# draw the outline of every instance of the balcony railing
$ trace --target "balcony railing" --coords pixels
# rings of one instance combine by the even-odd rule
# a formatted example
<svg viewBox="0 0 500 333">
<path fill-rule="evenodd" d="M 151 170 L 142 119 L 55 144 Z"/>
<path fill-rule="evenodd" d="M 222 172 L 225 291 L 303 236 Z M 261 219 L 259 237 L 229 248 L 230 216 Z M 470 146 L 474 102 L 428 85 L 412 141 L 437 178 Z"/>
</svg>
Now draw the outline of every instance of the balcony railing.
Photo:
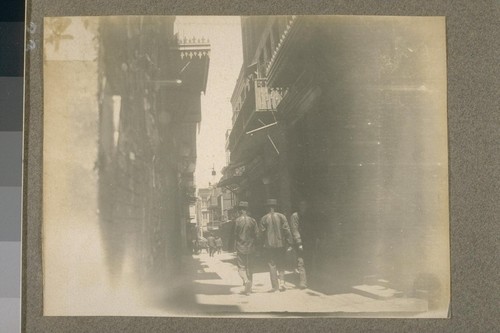
<svg viewBox="0 0 500 333">
<path fill-rule="evenodd" d="M 283 97 L 284 92 L 282 88 L 276 89 L 269 89 L 267 85 L 267 79 L 255 79 L 255 111 L 258 112 L 275 111 L 279 103 Z"/>
</svg>

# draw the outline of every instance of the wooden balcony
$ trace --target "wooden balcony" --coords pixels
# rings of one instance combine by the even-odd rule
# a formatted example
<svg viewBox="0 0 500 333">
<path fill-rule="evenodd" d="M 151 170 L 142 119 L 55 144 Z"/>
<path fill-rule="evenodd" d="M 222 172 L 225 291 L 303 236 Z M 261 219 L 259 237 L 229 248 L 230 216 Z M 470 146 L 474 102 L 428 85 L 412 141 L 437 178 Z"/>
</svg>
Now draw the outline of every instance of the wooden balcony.
<svg viewBox="0 0 500 333">
<path fill-rule="evenodd" d="M 237 150 L 243 138 L 248 135 L 246 133 L 271 123 L 275 121 L 275 113 L 279 104 L 287 91 L 283 89 L 272 89 L 267 86 L 267 79 L 263 78 L 257 78 L 249 81 L 243 91 L 244 96 L 241 108 L 235 121 L 229 137 L 229 148 L 232 153 Z"/>
</svg>

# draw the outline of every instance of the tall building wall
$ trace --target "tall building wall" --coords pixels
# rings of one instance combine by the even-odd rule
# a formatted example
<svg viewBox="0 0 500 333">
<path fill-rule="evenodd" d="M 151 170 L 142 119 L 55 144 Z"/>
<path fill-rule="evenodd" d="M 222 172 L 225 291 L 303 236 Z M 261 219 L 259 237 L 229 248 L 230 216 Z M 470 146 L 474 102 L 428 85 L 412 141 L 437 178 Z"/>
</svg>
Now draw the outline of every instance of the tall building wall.
<svg viewBox="0 0 500 333">
<path fill-rule="evenodd" d="M 437 277 L 446 290 L 448 267 L 436 267 L 435 262 L 447 262 L 447 204 L 447 190 L 446 181 L 447 167 L 445 96 L 446 89 L 444 36 L 435 36 L 440 26 L 430 26 L 402 19 L 382 20 L 375 18 L 350 18 L 333 18 L 326 28 L 319 29 L 318 37 L 324 42 L 321 52 L 316 54 L 326 73 L 321 87 L 323 96 L 315 111 L 307 115 L 308 122 L 310 170 L 315 170 L 310 189 L 311 199 L 321 205 L 318 218 L 325 220 L 324 231 L 332 240 L 324 250 L 331 251 L 333 267 L 350 267 L 354 275 L 382 274 L 400 283 L 403 288 L 410 289 L 421 275 L 429 274 Z"/>
<path fill-rule="evenodd" d="M 205 89 L 208 64 L 207 41 L 194 39 L 177 39 L 173 34 L 174 17 L 136 17 L 101 18 L 100 72 L 101 82 L 100 141 L 100 206 L 104 236 L 109 246 L 125 250 L 135 263 L 137 271 L 162 283 L 162 279 L 178 274 L 181 256 L 188 250 L 191 233 L 189 206 L 195 201 L 194 173 L 196 160 L 196 134 L 197 124 L 200 120 L 200 92 Z M 185 52 L 186 47 L 200 53 L 194 59 L 189 59 Z M 187 71 L 179 72 L 189 60 L 192 64 Z M 113 103 L 118 97 L 120 101 L 118 109 Z"/>
</svg>

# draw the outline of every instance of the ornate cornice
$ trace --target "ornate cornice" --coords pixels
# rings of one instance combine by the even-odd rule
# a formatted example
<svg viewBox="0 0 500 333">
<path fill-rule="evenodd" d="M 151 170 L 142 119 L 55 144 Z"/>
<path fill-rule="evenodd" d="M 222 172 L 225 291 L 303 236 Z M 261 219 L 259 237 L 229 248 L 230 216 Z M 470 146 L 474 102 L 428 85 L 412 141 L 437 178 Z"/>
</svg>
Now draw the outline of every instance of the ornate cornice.
<svg viewBox="0 0 500 333">
<path fill-rule="evenodd" d="M 180 51 L 180 55 L 182 59 L 187 58 L 192 59 L 198 57 L 199 59 L 210 56 L 210 39 L 202 37 L 200 38 L 193 37 L 189 38 L 185 36 L 183 37 L 176 36 L 174 42 L 174 46 L 171 47 L 172 50 Z"/>
<path fill-rule="evenodd" d="M 280 51 L 283 47 L 283 46 L 287 41 L 287 37 L 294 26 L 297 20 L 297 16 L 293 15 L 287 23 L 287 25 L 280 37 L 280 39 L 276 47 L 272 53 L 271 59 L 270 60 L 267 64 L 266 69 L 266 77 L 267 75 L 268 77 L 272 67 L 275 63 Z"/>
</svg>

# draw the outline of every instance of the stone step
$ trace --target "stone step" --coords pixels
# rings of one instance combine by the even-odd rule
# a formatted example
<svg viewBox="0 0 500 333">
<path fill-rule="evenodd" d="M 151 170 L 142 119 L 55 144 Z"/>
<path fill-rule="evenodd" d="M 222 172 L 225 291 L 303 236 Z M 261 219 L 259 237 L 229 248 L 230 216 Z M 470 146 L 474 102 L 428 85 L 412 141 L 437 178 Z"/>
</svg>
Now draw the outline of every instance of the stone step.
<svg viewBox="0 0 500 333">
<path fill-rule="evenodd" d="M 369 276 L 364 276 L 363 281 L 364 284 L 369 285 L 379 285 L 387 287 L 390 287 L 390 282 L 387 280 L 382 278 L 378 275 L 367 275 Z"/>
<path fill-rule="evenodd" d="M 365 284 L 352 287 L 356 293 L 361 294 L 359 295 L 366 296 L 372 298 L 381 300 L 385 300 L 395 298 L 402 297 L 404 296 L 403 292 L 384 286 L 380 285 L 372 285 Z"/>
<path fill-rule="evenodd" d="M 387 280 L 380 278 L 382 279 L 377 279 L 377 283 L 375 284 L 389 288 L 390 286 L 390 282 Z"/>
</svg>

